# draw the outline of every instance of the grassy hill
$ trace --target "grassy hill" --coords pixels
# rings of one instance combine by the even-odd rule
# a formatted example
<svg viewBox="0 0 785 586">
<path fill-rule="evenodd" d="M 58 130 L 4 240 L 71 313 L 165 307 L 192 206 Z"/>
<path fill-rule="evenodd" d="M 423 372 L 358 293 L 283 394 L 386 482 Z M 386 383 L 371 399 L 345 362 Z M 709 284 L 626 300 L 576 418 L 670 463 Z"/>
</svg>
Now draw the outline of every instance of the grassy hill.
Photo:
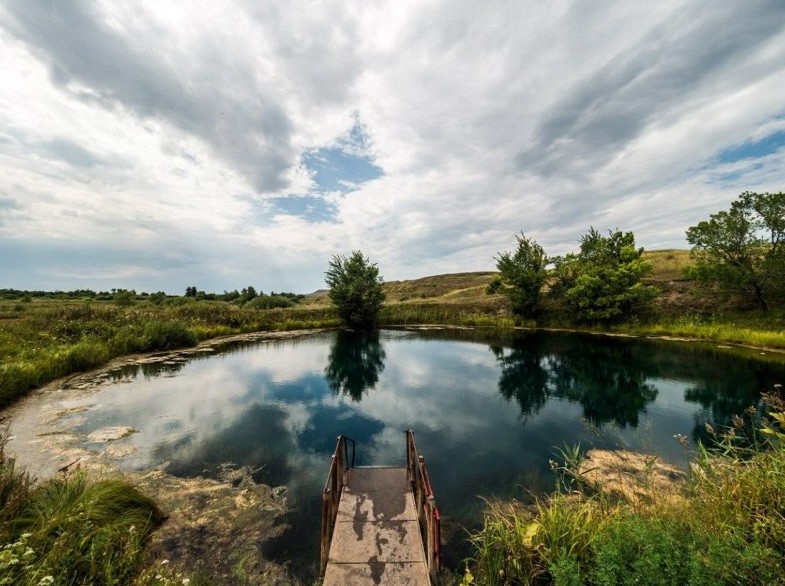
<svg viewBox="0 0 785 586">
<path fill-rule="evenodd" d="M 383 287 L 389 303 L 422 301 L 459 302 L 477 301 L 486 297 L 485 290 L 487 286 L 499 273 L 487 272 L 467 272 L 435 275 L 411 280 L 391 281 L 384 283 Z M 654 271 L 647 280 L 656 284 L 681 280 L 683 268 L 690 264 L 689 251 L 685 250 L 669 249 L 644 252 L 644 258 L 652 264 Z M 311 303 L 327 303 L 327 290 L 319 290 L 307 296 Z"/>
</svg>

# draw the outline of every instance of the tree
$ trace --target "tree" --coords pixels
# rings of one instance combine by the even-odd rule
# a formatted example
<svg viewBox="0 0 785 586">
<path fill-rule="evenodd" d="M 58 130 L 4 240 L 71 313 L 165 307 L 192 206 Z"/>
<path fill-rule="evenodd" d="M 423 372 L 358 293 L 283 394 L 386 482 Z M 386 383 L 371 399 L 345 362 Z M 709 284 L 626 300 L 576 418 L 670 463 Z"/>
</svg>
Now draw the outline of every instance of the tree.
<svg viewBox="0 0 785 586">
<path fill-rule="evenodd" d="M 247 288 L 242 288 L 241 294 L 239 298 L 240 302 L 245 303 L 250 301 L 254 299 L 259 296 L 254 287 L 249 285 Z"/>
<path fill-rule="evenodd" d="M 547 277 L 546 267 L 548 263 L 548 259 L 543 249 L 533 238 L 528 238 L 522 233 L 516 237 L 517 243 L 517 248 L 514 253 L 508 252 L 501 253 L 495 258 L 500 275 L 499 279 L 489 285 L 489 292 L 499 292 L 508 297 L 511 303 L 513 313 L 518 316 L 527 317 L 533 317 L 537 312 L 541 289 Z"/>
<path fill-rule="evenodd" d="M 687 237 L 695 263 L 688 271 L 688 275 L 704 285 L 711 286 L 727 297 L 737 296 L 747 300 L 763 311 L 767 311 L 771 302 L 781 302 L 785 297 L 785 193 L 762 193 L 744 192 L 731 205 L 730 209 L 712 214 L 707 221 L 703 221 L 687 229 Z"/>
<path fill-rule="evenodd" d="M 611 322 L 629 318 L 657 294 L 653 287 L 643 285 L 642 278 L 651 272 L 652 266 L 642 259 L 643 248 L 636 248 L 633 232 L 609 231 L 608 236 L 603 236 L 593 227 L 581 238 L 580 253 L 553 258 L 555 279 L 550 292 L 552 296 L 563 300 L 573 312 L 579 321 L 590 322 Z"/>
<path fill-rule="evenodd" d="M 382 307 L 386 296 L 382 290 L 382 279 L 379 275 L 378 267 L 363 255 L 361 251 L 354 251 L 349 258 L 339 255 L 334 255 L 325 274 L 325 280 L 330 289 L 329 296 L 338 311 L 340 317 L 348 327 L 359 328 L 369 328 L 374 325 L 378 312 Z"/>
</svg>

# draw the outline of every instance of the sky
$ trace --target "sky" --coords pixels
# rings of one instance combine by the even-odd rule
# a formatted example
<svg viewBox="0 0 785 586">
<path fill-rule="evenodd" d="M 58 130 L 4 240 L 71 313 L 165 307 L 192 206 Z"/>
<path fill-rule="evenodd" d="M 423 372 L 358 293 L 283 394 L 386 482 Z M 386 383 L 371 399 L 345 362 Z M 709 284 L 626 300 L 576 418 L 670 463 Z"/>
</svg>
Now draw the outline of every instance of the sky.
<svg viewBox="0 0 785 586">
<path fill-rule="evenodd" d="M 244 288 L 305 293 L 323 288 L 330 257 L 361 250 L 389 281 L 456 272 L 494 270 L 498 253 L 513 249 L 519 232 L 534 238 L 552 255 L 574 251 L 587 229 L 632 231 L 645 249 L 686 248 L 685 229 L 729 205 L 742 191 L 785 191 L 785 3 L 781 0 L 541 1 L 527 0 L 378 1 L 136 0 L 3 0 L 0 10 L 0 288 L 55 290 L 128 288 L 182 294 L 188 285 L 216 293 Z"/>
</svg>

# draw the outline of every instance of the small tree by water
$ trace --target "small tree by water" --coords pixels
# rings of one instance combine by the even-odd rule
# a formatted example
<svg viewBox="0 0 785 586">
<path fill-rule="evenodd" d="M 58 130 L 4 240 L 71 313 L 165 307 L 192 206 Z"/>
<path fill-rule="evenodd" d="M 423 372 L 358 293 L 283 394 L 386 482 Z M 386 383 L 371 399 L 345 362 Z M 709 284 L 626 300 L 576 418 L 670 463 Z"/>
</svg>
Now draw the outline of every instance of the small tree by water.
<svg viewBox="0 0 785 586">
<path fill-rule="evenodd" d="M 489 286 L 489 292 L 500 292 L 509 298 L 512 311 L 515 315 L 523 317 L 534 317 L 538 309 L 541 289 L 548 276 L 546 268 L 549 261 L 543 249 L 533 238 L 526 237 L 522 232 L 517 238 L 517 249 L 513 252 L 502 252 L 496 259 L 500 277 Z"/>
<path fill-rule="evenodd" d="M 729 210 L 718 212 L 687 230 L 687 240 L 692 246 L 692 256 L 696 264 L 688 270 L 687 275 L 703 285 L 713 289 L 725 296 L 746 299 L 765 313 L 772 303 L 779 304 L 785 302 L 785 193 L 760 193 L 744 192 L 732 203 Z"/>
<path fill-rule="evenodd" d="M 606 237 L 592 227 L 580 240 L 580 250 L 578 254 L 570 254 L 552 259 L 555 266 L 553 274 L 554 280 L 549 295 L 565 302 L 577 321 L 593 323 L 610 322 L 628 319 L 657 295 L 653 287 L 644 285 L 641 280 L 650 273 L 653 267 L 642 258 L 643 248 L 636 248 L 633 232 L 610 231 Z"/>
<path fill-rule="evenodd" d="M 342 321 L 349 327 L 366 329 L 374 326 L 379 311 L 382 307 L 386 296 L 382 290 L 382 282 L 377 265 L 373 263 L 358 250 L 353 252 L 351 256 L 334 255 L 325 274 L 325 280 L 330 289 L 329 296 L 335 306 Z"/>
</svg>

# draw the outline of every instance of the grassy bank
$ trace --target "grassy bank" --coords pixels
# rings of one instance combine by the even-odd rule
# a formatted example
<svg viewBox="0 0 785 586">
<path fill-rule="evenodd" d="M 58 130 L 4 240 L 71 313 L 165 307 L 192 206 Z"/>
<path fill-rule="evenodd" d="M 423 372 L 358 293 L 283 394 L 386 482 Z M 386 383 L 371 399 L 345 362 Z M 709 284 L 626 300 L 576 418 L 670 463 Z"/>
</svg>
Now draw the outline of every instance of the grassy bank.
<svg viewBox="0 0 785 586">
<path fill-rule="evenodd" d="M 29 302 L 7 302 L 0 304 L 0 408 L 7 406 L 30 390 L 57 378 L 97 367 L 116 357 L 135 353 L 162 351 L 192 346 L 200 341 L 222 335 L 259 331 L 274 331 L 335 326 L 339 322 L 330 308 L 321 306 L 263 310 L 241 307 L 220 301 L 199 301 L 182 298 L 172 298 L 161 304 L 144 301 L 128 306 L 119 306 L 110 301 L 40 300 Z"/>
<path fill-rule="evenodd" d="M 704 315 L 698 314 L 689 314 L 677 316 L 657 317 L 648 322 L 625 324 L 613 329 L 615 331 L 638 335 L 667 336 L 736 344 L 773 349 L 785 349 L 785 312 L 771 312 L 765 315 L 758 312 L 727 311 L 721 313 Z"/>
<path fill-rule="evenodd" d="M 636 491 L 642 498 L 626 500 L 593 491 L 581 482 L 582 469 L 574 459 L 559 469 L 568 479 L 562 490 L 527 507 L 495 503 L 487 508 L 484 528 L 472 537 L 476 557 L 468 565 L 462 584 L 495 585 L 522 584 L 593 585 L 642 584 L 652 585 L 785 584 L 785 405 L 779 396 L 769 398 L 772 413 L 759 434 L 749 419 L 738 418 L 734 427 L 718 436 L 716 450 L 701 452 L 676 497 L 648 486 L 645 474 Z"/>
</svg>

